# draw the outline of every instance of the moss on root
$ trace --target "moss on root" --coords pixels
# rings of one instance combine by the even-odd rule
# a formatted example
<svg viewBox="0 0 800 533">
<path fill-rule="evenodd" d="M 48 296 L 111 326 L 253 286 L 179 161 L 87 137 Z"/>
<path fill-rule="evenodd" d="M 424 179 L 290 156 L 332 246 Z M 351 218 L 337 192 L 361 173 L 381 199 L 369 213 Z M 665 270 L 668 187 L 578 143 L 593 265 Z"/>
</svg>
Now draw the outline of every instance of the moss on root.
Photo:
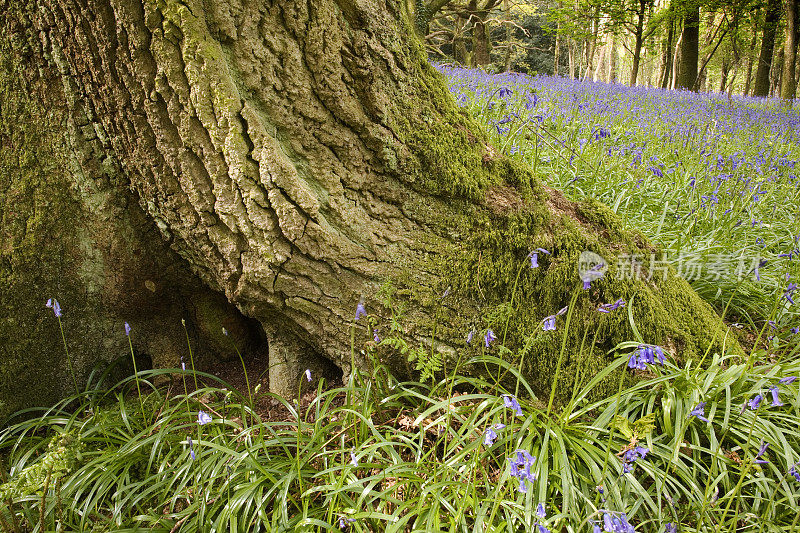
<svg viewBox="0 0 800 533">
<path fill-rule="evenodd" d="M 496 154 L 479 128 L 460 113 L 437 73 L 422 66 L 417 81 L 435 96 L 436 110 L 445 120 L 429 118 L 433 126 L 426 128 L 406 118 L 397 119 L 399 135 L 412 149 L 420 163 L 409 170 L 427 189 L 446 196 L 464 198 L 463 204 L 431 207 L 425 219 L 437 219 L 443 227 L 450 227 L 455 240 L 391 280 L 399 296 L 405 296 L 427 311 L 416 316 L 438 316 L 437 336 L 453 344 L 464 338 L 471 329 L 492 329 L 514 354 L 528 344 L 522 368 L 538 393 L 548 395 L 565 333 L 563 316 L 557 320 L 557 331 L 542 331 L 542 320 L 567 305 L 576 290 L 578 294 L 566 340 L 565 361 L 556 386 L 561 400 L 569 398 L 576 375 L 585 382 L 611 361 L 608 352 L 622 342 L 638 340 L 625 309 L 607 315 L 596 311 L 599 305 L 622 298 L 632 303 L 631 316 L 643 343 L 662 345 L 676 359 L 700 357 L 705 351 L 742 351 L 713 309 L 671 268 L 665 272 L 643 272 L 634 279 L 626 279 L 625 265 L 618 261 L 623 254 L 648 258 L 659 251 L 640 233 L 625 230 L 621 220 L 605 205 L 593 200 L 573 203 L 556 191 L 544 189 L 527 166 Z M 604 278 L 593 282 L 590 290 L 583 290 L 578 270 L 579 257 L 584 250 L 603 256 L 609 266 Z M 597 395 L 615 392 L 618 377 L 612 376 L 595 391 Z M 552 255 L 539 254 L 539 268 L 531 269 L 529 255 L 535 248 L 546 248 Z M 438 288 L 419 280 L 419 272 L 430 272 L 440 279 Z M 417 322 L 409 327 L 416 331 L 433 331 L 432 325 Z M 450 285 L 449 302 L 437 298 Z M 451 310 L 446 317 L 435 309 Z"/>
</svg>

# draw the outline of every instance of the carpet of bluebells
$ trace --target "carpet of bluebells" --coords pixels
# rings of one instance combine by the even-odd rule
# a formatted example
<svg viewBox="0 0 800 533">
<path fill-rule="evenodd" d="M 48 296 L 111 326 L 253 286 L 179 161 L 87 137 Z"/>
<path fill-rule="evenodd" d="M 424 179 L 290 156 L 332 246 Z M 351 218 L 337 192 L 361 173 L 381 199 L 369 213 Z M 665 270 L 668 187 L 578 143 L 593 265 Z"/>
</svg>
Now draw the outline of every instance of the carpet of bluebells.
<svg viewBox="0 0 800 533">
<path fill-rule="evenodd" d="M 457 101 L 483 122 L 497 147 L 530 163 L 540 177 L 574 197 L 596 196 L 665 250 L 658 260 L 671 262 L 710 302 L 724 306 L 754 338 L 745 357 L 710 352 L 688 362 L 642 338 L 616 346 L 613 362 L 596 376 L 575 381 L 570 400 L 561 406 L 536 396 L 516 368 L 524 353 L 507 350 L 492 330 L 466 332 L 460 361 L 489 369 L 484 377 L 465 376 L 448 367 L 423 382 L 398 382 L 378 360 L 377 351 L 404 346 L 395 325 L 381 323 L 362 302 L 353 311 L 352 346 L 373 363 L 333 384 L 307 370 L 299 379 L 296 398 L 281 398 L 254 386 L 238 391 L 195 368 L 190 343 L 180 368 L 142 371 L 114 385 L 98 372 L 71 397 L 50 408 L 23 413 L 0 429 L 0 526 L 4 531 L 404 531 L 667 532 L 800 531 L 800 350 L 795 282 L 798 276 L 798 112 L 778 102 L 587 83 L 557 78 L 486 74 L 442 66 Z M 602 273 L 591 271 L 575 282 L 572 304 L 545 318 L 537 335 L 563 335 L 570 325 L 571 306 Z M 49 299 L 54 334 L 63 336 L 67 360 L 71 333 L 58 300 Z M 619 379 L 616 395 L 596 400 L 593 390 L 608 379 Z M 599 305 L 597 314 L 629 313 L 630 303 L 620 300 Z M 544 249 L 536 249 L 525 262 L 534 270 Z M 119 335 L 138 334 L 121 323 Z M 487 376 L 514 376 L 498 383 Z"/>
</svg>

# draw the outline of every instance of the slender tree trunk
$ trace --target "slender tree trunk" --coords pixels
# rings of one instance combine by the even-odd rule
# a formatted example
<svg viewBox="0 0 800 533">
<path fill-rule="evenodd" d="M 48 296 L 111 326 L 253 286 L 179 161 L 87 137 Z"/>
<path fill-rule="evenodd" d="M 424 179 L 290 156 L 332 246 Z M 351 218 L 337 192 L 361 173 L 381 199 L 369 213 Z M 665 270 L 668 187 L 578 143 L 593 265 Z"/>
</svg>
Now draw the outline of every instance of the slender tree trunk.
<svg viewBox="0 0 800 533">
<path fill-rule="evenodd" d="M 608 70 L 607 80 L 612 83 L 617 81 L 617 66 L 618 60 L 617 53 L 616 40 L 616 36 L 612 35 L 610 38 L 610 44 Z"/>
<path fill-rule="evenodd" d="M 780 94 L 781 98 L 789 100 L 795 98 L 797 82 L 795 76 L 795 65 L 797 53 L 798 41 L 798 7 L 800 0 L 785 0 L 786 26 L 786 39 L 784 49 L 784 59 L 781 80 L 781 85 Z"/>
<path fill-rule="evenodd" d="M 670 89 L 676 89 L 681 66 L 681 54 L 683 34 L 682 31 L 676 43 L 673 58 L 673 69 L 672 78 L 670 84 Z"/>
<path fill-rule="evenodd" d="M 555 39 L 554 48 L 554 61 L 553 74 L 558 77 L 559 74 L 559 67 L 561 47 L 561 24 L 560 19 L 557 23 Z"/>
<path fill-rule="evenodd" d="M 374 345 L 373 334 L 385 335 L 394 310 L 405 308 L 400 336 L 412 345 L 454 361 L 468 330 L 503 309 L 514 309 L 509 319 L 485 325 L 496 330 L 509 323 L 506 345 L 516 351 L 545 316 L 569 304 L 570 280 L 579 288 L 579 250 L 594 250 L 614 266 L 617 253 L 648 253 L 649 245 L 625 232 L 609 210 L 592 202 L 575 204 L 541 185 L 525 165 L 498 155 L 479 126 L 459 110 L 440 74 L 428 64 L 409 13 L 394 3 L 336 0 L 269 3 L 204 0 L 157 2 L 129 0 L 41 0 L 35 3 L 0 1 L 0 189 L 3 230 L 0 252 L 0 304 L 11 320 L 0 318 L 0 364 L 3 401 L 40 381 L 64 371 L 65 363 L 51 357 L 43 367 L 36 362 L 38 337 L 24 341 L 32 324 L 56 325 L 42 320 L 44 299 L 62 295 L 67 337 L 88 351 L 73 355 L 85 370 L 116 328 L 104 351 L 112 358 L 125 354 L 122 320 L 132 321 L 134 343 L 150 326 L 154 359 L 187 322 L 193 342 L 230 349 L 221 327 L 239 338 L 266 332 L 271 391 L 294 396 L 306 367 L 316 376 L 365 364 L 361 349 L 371 350 L 396 373 L 411 373 L 404 355 Z M 601 294 L 639 294 L 652 308 L 635 311 L 634 320 L 652 343 L 682 347 L 682 356 L 693 357 L 727 334 L 712 309 L 675 275 L 664 281 L 615 280 L 611 274 L 580 294 L 571 313 L 576 322 L 593 324 Z M 522 368 L 538 390 L 549 390 L 563 336 L 552 335 L 539 342 Z M 606 352 L 631 335 L 627 325 L 605 330 L 606 340 L 568 363 L 564 376 L 605 366 Z M 538 245 L 550 249 L 547 264 L 512 281 Z M 568 353 L 578 353 L 583 335 L 577 328 L 565 332 Z M 177 351 L 164 350 L 166 367 L 178 365 Z M 359 300 L 371 316 L 355 322 Z M 185 308 L 164 297 L 192 297 Z M 91 296 L 103 304 L 90 308 L 78 303 Z M 385 300 L 374 297 L 382 285 Z"/>
<path fill-rule="evenodd" d="M 659 86 L 663 89 L 669 88 L 673 62 L 672 48 L 675 32 L 674 23 L 671 19 L 668 21 L 667 34 L 663 46 L 660 72 L 659 79 Z"/>
<path fill-rule="evenodd" d="M 636 78 L 639 73 L 639 62 L 642 52 L 642 35 L 644 31 L 644 19 L 646 3 L 646 0 L 639 0 L 639 12 L 637 13 L 636 26 L 636 30 L 633 34 L 633 63 L 631 67 L 631 77 L 628 83 L 632 88 L 636 83 Z"/>
<path fill-rule="evenodd" d="M 700 11 L 699 5 L 695 4 L 687 8 L 687 11 L 684 17 L 684 24 L 682 38 L 680 72 L 677 84 L 678 88 L 694 89 L 698 75 L 699 39 Z"/>
<path fill-rule="evenodd" d="M 762 97 L 766 97 L 770 91 L 770 74 L 774 52 L 775 38 L 778 24 L 781 17 L 781 0 L 768 0 L 765 11 L 761 45 L 753 88 L 753 96 Z"/>
<path fill-rule="evenodd" d="M 753 67 L 755 61 L 754 55 L 758 41 L 758 33 L 757 28 L 761 18 L 757 15 L 752 32 L 752 39 L 749 47 L 747 51 L 747 60 L 745 70 L 745 82 L 743 92 L 743 96 L 747 96 L 750 95 L 750 90 L 752 85 Z"/>
</svg>

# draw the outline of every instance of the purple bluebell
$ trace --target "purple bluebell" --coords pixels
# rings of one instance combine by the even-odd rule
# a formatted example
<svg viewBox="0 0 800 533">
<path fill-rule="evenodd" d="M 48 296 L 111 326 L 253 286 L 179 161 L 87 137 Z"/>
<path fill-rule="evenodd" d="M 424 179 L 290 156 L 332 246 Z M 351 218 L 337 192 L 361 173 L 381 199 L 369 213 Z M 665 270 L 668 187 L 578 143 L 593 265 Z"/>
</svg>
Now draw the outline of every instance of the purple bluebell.
<svg viewBox="0 0 800 533">
<path fill-rule="evenodd" d="M 787 385 L 792 383 L 799 378 L 796 377 L 798 376 L 786 376 L 786 377 L 779 379 L 779 383 L 783 384 L 787 384 Z"/>
<path fill-rule="evenodd" d="M 496 340 L 496 337 L 494 333 L 491 329 L 488 329 L 485 335 L 484 339 L 485 343 L 485 347 L 488 348 L 492 342 Z"/>
<path fill-rule="evenodd" d="M 637 446 L 632 449 L 626 451 L 623 455 L 623 473 L 628 473 L 632 471 L 634 464 L 637 460 L 645 458 L 649 451 L 646 447 Z"/>
<path fill-rule="evenodd" d="M 529 257 L 531 261 L 531 265 L 530 268 L 538 268 L 538 253 L 544 253 L 549 255 L 550 252 L 542 248 L 538 248 L 529 254 Z"/>
<path fill-rule="evenodd" d="M 591 282 L 601 278 L 604 276 L 604 273 L 600 270 L 605 267 L 605 264 L 601 263 L 594 266 L 586 272 L 582 274 L 581 279 L 583 282 L 583 289 L 587 290 L 591 287 Z"/>
<path fill-rule="evenodd" d="M 354 467 L 358 467 L 359 464 L 356 456 L 354 452 L 355 451 L 351 449 L 350 454 L 351 459 L 350 464 Z"/>
<path fill-rule="evenodd" d="M 188 442 L 190 450 L 190 456 L 192 460 L 195 460 L 196 458 L 195 453 L 193 447 L 193 442 L 191 438 L 192 437 L 188 437 Z"/>
<path fill-rule="evenodd" d="M 755 458 L 753 462 L 756 464 L 765 464 L 770 461 L 762 459 L 761 458 L 766 452 L 770 444 L 763 441 L 762 440 L 759 451 Z"/>
<path fill-rule="evenodd" d="M 183 357 L 184 356 L 180 356 L 180 361 L 182 370 L 185 371 L 186 371 L 186 368 L 185 363 Z"/>
<path fill-rule="evenodd" d="M 770 390 L 772 397 L 772 404 L 770 404 L 774 407 L 779 407 L 784 405 L 784 403 L 780 401 L 779 395 L 779 391 L 778 387 L 771 387 Z"/>
<path fill-rule="evenodd" d="M 543 331 L 554 331 L 556 328 L 555 321 L 556 323 L 556 315 L 551 315 L 542 320 L 542 327 Z"/>
<path fill-rule="evenodd" d="M 52 298 L 47 300 L 46 307 L 47 307 L 52 309 L 56 318 L 62 317 L 62 313 L 60 304 L 56 299 Z"/>
<path fill-rule="evenodd" d="M 475 333 L 476 333 L 475 329 L 472 329 L 468 334 L 466 340 L 466 344 L 469 345 L 473 339 Z"/>
<path fill-rule="evenodd" d="M 375 343 L 380 343 L 380 338 L 378 334 L 378 330 L 377 329 L 373 329 L 373 339 Z"/>
<path fill-rule="evenodd" d="M 515 477 L 519 479 L 519 484 L 518 491 L 523 493 L 527 492 L 526 480 L 533 482 L 537 477 L 531 473 L 531 468 L 536 459 L 537 458 L 533 456 L 525 450 L 516 450 L 516 459 L 512 458 L 508 458 L 511 469 L 511 476 Z"/>
<path fill-rule="evenodd" d="M 794 465 L 789 469 L 789 474 L 795 478 L 799 483 L 800 481 L 800 471 L 799 473 L 797 467 L 800 466 L 800 463 L 798 463 Z"/>
<path fill-rule="evenodd" d="M 308 382 L 310 382 L 312 381 L 312 377 L 310 369 L 306 369 L 304 373 L 306 378 Z"/>
<path fill-rule="evenodd" d="M 597 310 L 599 312 L 605 313 L 609 313 L 619 308 L 624 308 L 626 304 L 625 300 L 621 298 L 616 301 L 617 302 L 611 303 L 600 304 Z"/>
<path fill-rule="evenodd" d="M 661 347 L 655 345 L 641 344 L 631 354 L 629 358 L 628 367 L 634 369 L 644 370 L 647 368 L 646 364 L 652 364 L 656 363 L 656 359 L 659 364 L 664 365 L 665 357 Z"/>
<path fill-rule="evenodd" d="M 687 418 L 695 417 L 702 421 L 707 423 L 710 422 L 705 416 L 704 414 L 706 402 L 701 402 L 693 409 L 692 409 Z"/>
<path fill-rule="evenodd" d="M 228 336 L 229 334 L 228 330 L 224 327 L 222 327 L 222 331 L 223 335 Z"/>
<path fill-rule="evenodd" d="M 544 518 L 546 517 L 546 513 L 545 506 L 544 504 L 540 502 L 537 507 L 537 513 L 536 513 L 539 518 Z"/>
<path fill-rule="evenodd" d="M 757 410 L 763 398 L 761 394 L 758 394 L 748 402 L 748 406 L 749 406 L 751 410 Z"/>
<path fill-rule="evenodd" d="M 198 424 L 202 426 L 203 425 L 210 423 L 212 420 L 211 416 L 204 412 L 205 411 L 200 410 L 198 413 Z"/>
<path fill-rule="evenodd" d="M 348 525 L 356 522 L 356 519 L 343 516 L 339 518 L 339 527 L 342 531 L 346 529 L 350 526 Z"/>
<path fill-rule="evenodd" d="M 512 95 L 513 93 L 512 89 L 511 89 L 507 87 L 501 87 L 498 94 L 500 98 L 504 98 Z"/>
<path fill-rule="evenodd" d="M 670 522 L 666 524 L 665 529 L 665 533 L 677 533 L 677 525 L 672 522 Z"/>
<path fill-rule="evenodd" d="M 502 396 L 505 407 L 514 410 L 517 416 L 523 416 L 522 410 L 516 398 L 512 395 L 504 395 Z"/>
<path fill-rule="evenodd" d="M 498 435 L 492 427 L 488 427 L 484 433 L 483 446 L 489 447 L 493 445 L 495 440 L 497 439 Z"/>
<path fill-rule="evenodd" d="M 789 283 L 786 290 L 785 291 L 783 297 L 787 299 L 790 303 L 794 304 L 793 296 L 798 287 L 795 283 Z"/>
<path fill-rule="evenodd" d="M 124 327 L 126 336 L 129 336 L 131 331 L 131 329 L 130 325 L 126 322 L 124 322 Z"/>
<path fill-rule="evenodd" d="M 365 309 L 363 300 L 361 300 L 357 305 L 355 316 L 356 321 L 363 317 L 367 316 L 367 313 Z"/>
</svg>

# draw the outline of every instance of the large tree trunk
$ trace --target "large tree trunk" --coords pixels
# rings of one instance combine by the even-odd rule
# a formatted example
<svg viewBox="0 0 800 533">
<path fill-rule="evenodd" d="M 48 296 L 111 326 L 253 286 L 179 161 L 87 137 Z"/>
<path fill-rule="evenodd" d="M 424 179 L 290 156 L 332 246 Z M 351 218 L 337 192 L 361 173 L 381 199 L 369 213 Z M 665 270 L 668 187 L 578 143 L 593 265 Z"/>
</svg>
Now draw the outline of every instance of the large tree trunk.
<svg viewBox="0 0 800 533">
<path fill-rule="evenodd" d="M 688 7 L 684 17 L 681 50 L 681 61 L 677 83 L 677 88 L 694 89 L 698 75 L 699 39 L 700 13 L 700 9 L 698 4 L 694 3 Z"/>
<path fill-rule="evenodd" d="M 751 42 L 746 54 L 747 60 L 745 70 L 745 83 L 743 91 L 743 96 L 749 96 L 751 91 L 754 60 L 754 55 L 758 41 L 758 31 L 757 31 L 760 20 L 760 12 L 755 18 L 753 26 Z"/>
<path fill-rule="evenodd" d="M 157 365 L 177 365 L 180 318 L 186 317 L 194 342 L 212 355 L 226 351 L 221 327 L 263 351 L 262 326 L 269 344 L 269 388 L 278 393 L 293 394 L 305 367 L 321 374 L 364 362 L 361 350 L 377 328 L 387 334 L 390 302 L 374 297 L 383 283 L 395 306 L 406 305 L 399 336 L 449 358 L 472 327 L 508 328 L 507 345 L 517 348 L 579 288 L 578 253 L 588 249 L 604 255 L 611 266 L 617 253 L 650 253 L 655 249 L 625 231 L 609 210 L 592 201 L 576 205 L 540 185 L 525 166 L 497 155 L 478 125 L 459 110 L 441 78 L 427 62 L 407 12 L 397 4 L 339 0 L 279 3 L 199 0 L 187 2 L 41 0 L 34 5 L 7 2 L 0 6 L 3 111 L 0 148 L 3 233 L 0 279 L 3 308 L 11 318 L 0 323 L 4 396 L 13 395 L 32 383 L 24 370 L 48 349 L 48 363 L 34 380 L 64 373 L 56 342 L 38 348 L 39 339 L 26 340 L 31 324 L 59 339 L 41 306 L 48 296 L 63 297 L 68 338 L 82 337 L 71 353 L 87 362 L 100 347 L 111 356 L 125 355 L 122 320 L 131 319 L 135 350 L 163 358 Z M 598 303 L 637 294 L 633 318 L 648 342 L 665 344 L 681 355 L 703 352 L 713 337 L 726 338 L 715 312 L 673 273 L 665 281 L 617 279 L 613 268 L 588 291 L 580 290 L 573 316 L 577 324 L 593 324 Z M 604 366 L 606 350 L 631 336 L 625 316 L 607 323 L 598 344 L 566 362 L 566 376 Z M 554 335 L 538 340 L 522 368 L 539 390 L 549 387 L 562 337 Z M 521 271 L 531 250 L 541 246 L 553 252 L 539 269 Z M 404 358 L 382 349 L 377 354 L 397 372 L 409 372 Z M 578 354 L 584 329 L 574 328 L 566 333 L 569 353 Z M 363 297 L 371 318 L 354 322 L 355 307 Z M 94 297 L 103 304 L 79 309 L 80 300 Z M 22 205 L 32 192 L 42 197 L 34 206 Z M 358 344 L 351 352 L 351 328 Z"/>
<path fill-rule="evenodd" d="M 800 6 L 800 0 L 785 0 L 786 26 L 786 39 L 784 49 L 784 59 L 781 80 L 780 97 L 787 100 L 795 98 L 797 82 L 795 76 L 795 64 L 797 55 L 798 39 L 798 9 Z"/>
<path fill-rule="evenodd" d="M 768 0 L 764 17 L 761 46 L 758 61 L 752 95 L 760 97 L 764 97 L 768 96 L 770 87 L 770 74 L 777 28 L 781 15 L 781 0 Z"/>
</svg>

